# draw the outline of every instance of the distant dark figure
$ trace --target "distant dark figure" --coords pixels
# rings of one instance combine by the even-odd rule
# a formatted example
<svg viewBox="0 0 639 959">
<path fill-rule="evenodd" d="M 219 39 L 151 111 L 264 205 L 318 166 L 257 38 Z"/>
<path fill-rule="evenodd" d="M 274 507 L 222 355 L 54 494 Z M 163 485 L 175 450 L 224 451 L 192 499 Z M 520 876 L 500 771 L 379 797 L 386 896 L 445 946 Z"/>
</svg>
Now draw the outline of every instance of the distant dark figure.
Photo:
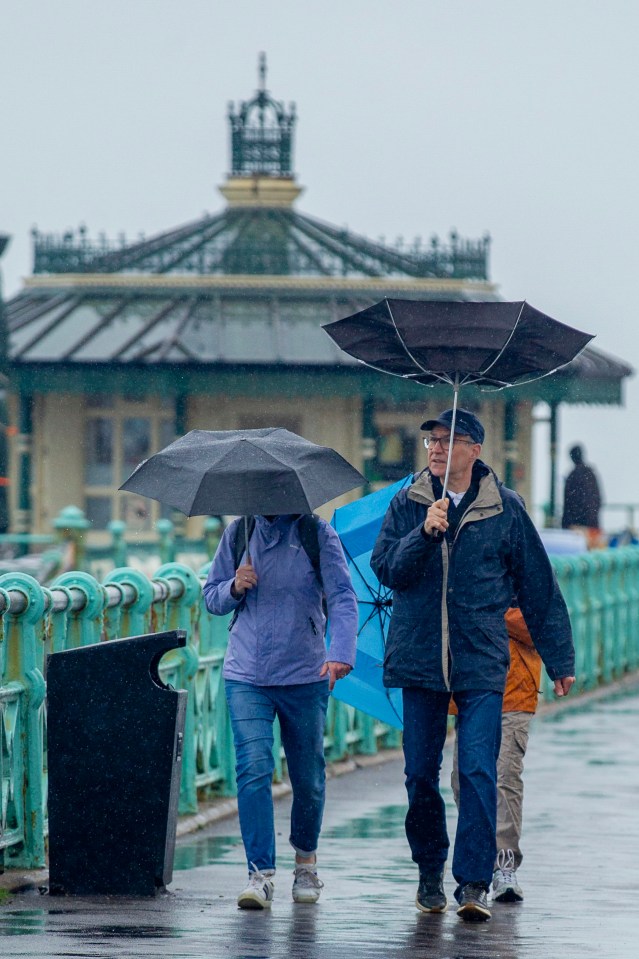
<svg viewBox="0 0 639 959">
<path fill-rule="evenodd" d="M 577 526 L 593 529 L 599 529 L 599 513 L 601 505 L 601 494 L 599 484 L 594 470 L 583 461 L 583 449 L 579 444 L 570 449 L 569 454 L 575 466 L 566 479 L 564 493 L 564 504 L 562 522 L 562 528 L 567 529 Z"/>
</svg>

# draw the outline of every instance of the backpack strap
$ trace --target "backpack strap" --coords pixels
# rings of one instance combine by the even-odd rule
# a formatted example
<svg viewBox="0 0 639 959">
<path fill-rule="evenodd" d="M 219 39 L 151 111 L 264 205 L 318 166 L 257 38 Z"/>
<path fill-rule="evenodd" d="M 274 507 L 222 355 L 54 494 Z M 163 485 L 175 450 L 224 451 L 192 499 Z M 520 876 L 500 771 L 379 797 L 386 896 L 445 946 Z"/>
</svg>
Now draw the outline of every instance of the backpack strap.
<svg viewBox="0 0 639 959">
<path fill-rule="evenodd" d="M 244 527 L 243 516 L 238 522 L 235 529 L 233 546 L 234 562 L 234 568 L 236 571 L 240 564 L 242 556 L 245 551 L 246 545 L 246 539 Z M 247 534 L 249 542 L 255 527 L 256 520 L 254 515 L 247 516 Z"/>
<path fill-rule="evenodd" d="M 318 530 L 320 519 L 316 514 L 302 514 L 298 522 L 298 532 L 301 543 L 312 565 L 315 575 L 322 590 L 322 607 L 324 615 L 326 621 L 328 621 L 328 609 L 321 570 L 319 536 Z"/>
<path fill-rule="evenodd" d="M 320 556 L 319 533 L 318 535 L 319 517 L 314 514 L 302 514 L 298 522 L 298 532 L 301 544 L 310 561 L 320 586 L 323 588 L 323 581 L 321 571 Z"/>
</svg>

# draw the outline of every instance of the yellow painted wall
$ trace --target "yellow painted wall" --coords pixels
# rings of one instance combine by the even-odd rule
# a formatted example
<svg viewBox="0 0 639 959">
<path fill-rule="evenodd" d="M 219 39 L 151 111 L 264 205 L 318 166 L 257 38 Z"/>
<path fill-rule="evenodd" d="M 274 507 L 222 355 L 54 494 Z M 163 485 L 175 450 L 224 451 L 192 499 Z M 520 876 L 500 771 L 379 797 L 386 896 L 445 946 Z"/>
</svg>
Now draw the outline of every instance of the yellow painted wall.
<svg viewBox="0 0 639 959">
<path fill-rule="evenodd" d="M 84 408 L 83 397 L 72 394 L 46 394 L 35 396 L 33 429 L 34 433 L 32 479 L 32 520 L 34 532 L 50 532 L 52 521 L 61 509 L 67 505 L 84 506 L 84 460 L 83 449 L 84 427 Z"/>
</svg>

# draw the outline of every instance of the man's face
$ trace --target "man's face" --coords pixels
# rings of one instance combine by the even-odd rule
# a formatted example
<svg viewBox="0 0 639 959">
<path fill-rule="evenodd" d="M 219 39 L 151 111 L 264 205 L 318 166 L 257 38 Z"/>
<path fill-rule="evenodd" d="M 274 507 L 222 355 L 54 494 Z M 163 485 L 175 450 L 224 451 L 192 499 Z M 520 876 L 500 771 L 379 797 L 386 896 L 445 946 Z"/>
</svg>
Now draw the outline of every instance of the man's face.
<svg viewBox="0 0 639 959">
<path fill-rule="evenodd" d="M 475 442 L 467 435 L 455 433 L 454 443 L 452 449 L 450 475 L 450 480 L 470 478 L 473 464 L 481 452 L 481 445 Z M 431 473 L 441 479 L 445 476 L 449 447 L 451 440 L 450 431 L 436 426 L 429 435 L 428 458 L 428 463 Z"/>
</svg>

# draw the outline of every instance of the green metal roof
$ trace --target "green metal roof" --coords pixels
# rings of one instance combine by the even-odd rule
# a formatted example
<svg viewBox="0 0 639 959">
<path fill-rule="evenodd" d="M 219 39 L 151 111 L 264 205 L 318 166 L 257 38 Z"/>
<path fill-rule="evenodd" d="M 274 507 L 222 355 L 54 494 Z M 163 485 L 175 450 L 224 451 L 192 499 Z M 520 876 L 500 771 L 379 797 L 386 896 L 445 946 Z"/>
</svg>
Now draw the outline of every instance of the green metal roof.
<svg viewBox="0 0 639 959">
<path fill-rule="evenodd" d="M 58 236 L 34 232 L 34 273 L 62 273 L 182 275 L 282 275 L 295 276 L 449 278 L 488 279 L 489 237 L 466 241 L 453 232 L 445 245 L 435 236 L 425 248 L 418 242 L 408 249 L 377 242 L 288 208 L 231 207 L 216 215 L 206 216 L 192 223 L 131 244 L 89 240 L 85 230 Z"/>
<path fill-rule="evenodd" d="M 222 191 L 230 205 L 221 212 L 134 243 L 89 240 L 86 229 L 57 236 L 34 232 L 34 275 L 5 307 L 9 347 L 5 369 L 15 387 L 33 390 L 201 390 L 289 392 L 295 382 L 304 392 L 329 391 L 418 399 L 416 384 L 371 373 L 340 351 L 321 329 L 322 324 L 360 310 L 385 297 L 497 300 L 497 290 L 488 277 L 489 236 L 467 241 L 453 231 L 445 244 L 434 236 L 425 246 L 418 240 L 409 247 L 374 241 L 293 210 L 292 203 L 300 191 L 291 173 L 295 111 L 272 99 L 265 89 L 266 66 L 260 60 L 260 88 L 253 99 L 230 109 L 232 157 L 231 175 Z M 563 372 L 515 391 L 520 398 L 619 403 L 623 379 L 633 372 L 627 365 L 590 348 Z"/>
</svg>

